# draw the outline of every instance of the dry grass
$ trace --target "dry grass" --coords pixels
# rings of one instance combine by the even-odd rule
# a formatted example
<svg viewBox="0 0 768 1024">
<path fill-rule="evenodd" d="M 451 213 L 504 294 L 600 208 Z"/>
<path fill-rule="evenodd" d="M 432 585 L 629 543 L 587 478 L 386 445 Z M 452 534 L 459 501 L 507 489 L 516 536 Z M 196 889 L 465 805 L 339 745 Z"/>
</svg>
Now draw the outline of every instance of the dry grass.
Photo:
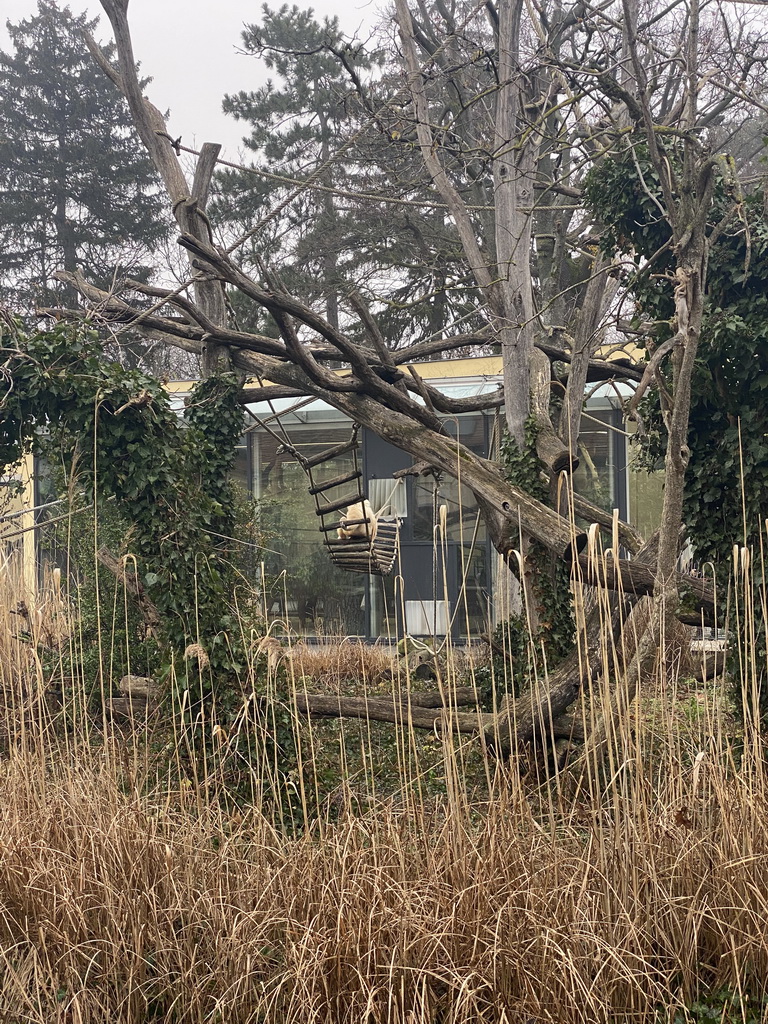
<svg viewBox="0 0 768 1024">
<path fill-rule="evenodd" d="M 648 1021 L 662 1020 L 698 992 L 723 985 L 760 995 L 768 970 L 768 797 L 759 740 L 750 736 L 746 755 L 737 761 L 720 726 L 722 701 L 717 685 L 679 691 L 665 672 L 655 693 L 641 696 L 654 713 L 635 718 L 614 740 L 606 770 L 588 766 L 587 784 L 576 797 L 566 773 L 539 789 L 489 761 L 486 799 L 469 800 L 462 763 L 467 739 L 435 741 L 445 783 L 443 800 L 422 798 L 417 778 L 402 779 L 407 799 L 375 801 L 368 812 L 334 821 L 309 815 L 300 834 L 280 831 L 266 805 L 225 813 L 207 778 L 161 786 L 150 783 L 145 749 L 134 739 L 87 743 L 74 733 L 55 736 L 41 715 L 27 715 L 0 767 L 0 1020 L 12 1024 L 142 1024 L 150 1020 L 237 1024 L 241 1022 L 443 1024 Z M 328 687 L 352 670 L 371 678 L 383 653 L 344 650 L 296 651 L 297 674 L 323 671 Z M 0 655 L 5 691 L 23 692 L 40 673 L 33 659 L 6 637 Z M 404 757 L 414 738 L 400 734 L 394 740 Z"/>
<path fill-rule="evenodd" d="M 332 692 L 339 692 L 355 680 L 359 687 L 367 687 L 381 679 L 392 666 L 393 654 L 389 644 L 366 645 L 355 638 L 326 638 L 311 644 L 300 642 L 293 645 L 290 652 L 295 675 L 305 676 L 324 690 Z"/>
<path fill-rule="evenodd" d="M 654 1020 L 656 1011 L 703 984 L 752 984 L 768 976 L 766 800 L 742 775 L 727 781 L 715 765 L 697 780 L 705 799 L 693 792 L 690 773 L 665 793 L 646 787 L 649 799 L 639 806 L 618 797 L 611 806 L 577 805 L 561 820 L 535 821 L 518 785 L 500 778 L 492 802 L 473 814 L 457 800 L 426 820 L 380 811 L 364 820 L 349 819 L 293 840 L 278 835 L 256 811 L 236 824 L 211 812 L 196 815 L 123 790 L 114 766 L 89 764 L 42 773 L 35 757 L 21 754 L 6 764 L 0 783 L 0 884 L 3 930 L 1 1019 L 22 1021 L 144 1021 L 150 1016 L 183 1021 L 549 1021 Z"/>
</svg>

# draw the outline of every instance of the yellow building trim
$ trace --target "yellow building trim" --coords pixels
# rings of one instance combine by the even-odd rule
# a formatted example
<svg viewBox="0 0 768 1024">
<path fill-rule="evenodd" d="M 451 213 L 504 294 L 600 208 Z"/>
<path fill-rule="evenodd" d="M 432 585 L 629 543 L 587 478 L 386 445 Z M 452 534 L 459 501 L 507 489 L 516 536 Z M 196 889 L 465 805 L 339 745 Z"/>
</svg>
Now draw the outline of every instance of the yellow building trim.
<svg viewBox="0 0 768 1024">
<path fill-rule="evenodd" d="M 497 377 L 502 374 L 502 361 L 499 355 L 472 357 L 412 364 L 419 375 L 426 379 L 447 379 L 480 376 L 490 376 Z M 407 363 L 400 367 L 407 372 Z"/>
<path fill-rule="evenodd" d="M 4 517 L 0 521 L 0 542 L 7 541 L 0 545 L 3 549 L 2 556 L 10 556 L 17 572 L 21 571 L 23 594 L 19 595 L 29 602 L 34 597 L 36 589 L 35 525 L 34 511 L 33 456 L 28 454 L 20 464 L 9 469 L 7 476 L 9 480 L 22 485 L 18 493 L 10 494 L 0 513 Z"/>
<path fill-rule="evenodd" d="M 28 594 L 32 596 L 36 594 L 37 574 L 36 543 L 36 532 L 33 527 L 35 522 L 34 503 L 34 458 L 32 454 L 27 454 L 24 459 L 21 471 L 22 483 L 24 488 L 23 497 L 24 514 L 20 518 L 20 528 L 27 530 L 22 534 L 23 546 L 23 571 L 24 585 Z"/>
<path fill-rule="evenodd" d="M 420 377 L 431 380 L 441 379 L 446 380 L 474 377 L 502 377 L 502 359 L 499 354 L 422 362 L 413 361 L 413 365 Z M 633 344 L 628 344 L 621 349 L 598 354 L 599 357 L 611 361 L 622 359 L 641 361 L 642 349 Z M 183 394 L 189 392 L 197 382 L 192 380 L 167 382 L 166 387 L 172 394 Z M 270 386 L 272 381 L 248 378 L 244 386 L 256 389 L 259 385 Z M 341 368 L 334 371 L 338 376 L 349 373 L 348 369 Z M 402 372 L 407 373 L 407 364 L 402 364 L 398 367 Z"/>
</svg>

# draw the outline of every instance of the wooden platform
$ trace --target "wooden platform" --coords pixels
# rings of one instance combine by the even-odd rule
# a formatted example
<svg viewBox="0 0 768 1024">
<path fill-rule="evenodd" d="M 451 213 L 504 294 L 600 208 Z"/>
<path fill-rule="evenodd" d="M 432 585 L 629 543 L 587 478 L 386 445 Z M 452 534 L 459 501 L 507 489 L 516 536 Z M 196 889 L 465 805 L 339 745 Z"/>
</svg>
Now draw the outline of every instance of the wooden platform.
<svg viewBox="0 0 768 1024">
<path fill-rule="evenodd" d="M 326 533 L 325 543 L 333 562 L 346 571 L 385 576 L 390 574 L 397 558 L 399 542 L 399 520 L 395 517 L 378 517 L 376 536 L 372 543 L 365 538 L 340 539 L 333 533 Z"/>
</svg>

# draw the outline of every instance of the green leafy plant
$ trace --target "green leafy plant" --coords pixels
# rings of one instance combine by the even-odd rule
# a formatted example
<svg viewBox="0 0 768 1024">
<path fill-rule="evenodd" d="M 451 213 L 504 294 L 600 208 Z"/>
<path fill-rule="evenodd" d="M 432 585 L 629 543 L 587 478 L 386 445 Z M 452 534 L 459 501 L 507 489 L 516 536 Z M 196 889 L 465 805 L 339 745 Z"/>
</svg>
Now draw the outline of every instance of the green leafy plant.
<svg viewBox="0 0 768 1024">
<path fill-rule="evenodd" d="M 124 566 L 130 584 L 144 593 L 157 610 L 158 641 L 182 691 L 188 688 L 191 707 L 218 691 L 222 701 L 243 664 L 230 602 L 234 585 L 230 545 L 235 519 L 234 493 L 228 478 L 242 424 L 238 377 L 225 373 L 199 382 L 189 396 L 183 418 L 177 416 L 161 383 L 147 375 L 104 360 L 94 334 L 59 323 L 45 331 L 26 333 L 18 322 L 1 336 L 11 382 L 0 401 L 0 464 L 13 465 L 29 450 L 62 467 L 66 483 L 97 503 L 113 497 L 119 514 L 127 525 L 119 553 L 134 556 Z"/>
<path fill-rule="evenodd" d="M 765 997 L 752 998 L 747 994 L 741 994 L 726 986 L 698 999 L 683 1011 L 677 1011 L 671 1024 L 706 1024 L 713 1021 L 719 1024 L 762 1024 L 768 1001 Z"/>
<path fill-rule="evenodd" d="M 712 226 L 721 225 L 709 258 L 706 306 L 693 381 L 687 445 L 690 453 L 682 513 L 697 560 L 721 567 L 724 578 L 730 572 L 734 544 L 760 551 L 768 508 L 768 250 L 768 228 L 761 194 L 742 195 L 724 157 L 712 212 Z M 588 175 L 585 190 L 590 207 L 603 224 L 602 245 L 605 252 L 633 256 L 638 269 L 633 285 L 636 302 L 635 322 L 651 330 L 649 348 L 669 339 L 674 314 L 670 289 L 661 286 L 672 265 L 669 225 L 658 214 L 653 193 L 658 186 L 643 147 L 629 148 L 602 162 Z M 764 581 L 748 582 L 745 599 L 755 613 L 747 616 L 755 642 L 758 706 L 752 710 L 768 725 L 768 673 L 765 650 Z M 657 467 L 666 453 L 666 434 L 657 391 L 640 403 L 641 425 L 636 439 L 644 466 Z M 666 360 L 659 370 L 662 381 L 669 383 L 670 369 Z M 743 616 L 731 624 L 738 630 L 746 624 Z M 735 702 L 742 707 L 740 687 Z"/>
</svg>

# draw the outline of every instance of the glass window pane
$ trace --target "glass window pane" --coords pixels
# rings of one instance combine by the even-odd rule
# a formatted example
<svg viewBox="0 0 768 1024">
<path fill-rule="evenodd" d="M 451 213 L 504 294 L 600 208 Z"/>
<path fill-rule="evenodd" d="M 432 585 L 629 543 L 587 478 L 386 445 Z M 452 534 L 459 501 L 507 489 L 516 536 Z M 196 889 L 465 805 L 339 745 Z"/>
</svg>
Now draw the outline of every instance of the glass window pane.
<svg viewBox="0 0 768 1024">
<path fill-rule="evenodd" d="M 615 490 L 613 449 L 611 433 L 607 426 L 602 427 L 591 418 L 582 422 L 582 430 L 579 436 L 579 451 L 580 463 L 572 478 L 576 492 L 607 511 L 611 511 L 615 506 L 616 501 Z M 600 418 L 599 413 L 594 418 Z"/>
<path fill-rule="evenodd" d="M 365 635 L 365 576 L 343 571 L 333 564 L 324 543 L 314 499 L 309 493 L 309 481 L 305 472 L 279 440 L 264 432 L 254 432 L 254 489 L 259 498 L 259 519 L 265 551 L 265 566 L 270 582 L 267 604 L 271 615 L 285 617 L 292 628 L 305 635 Z M 309 458 L 350 438 L 350 424 L 307 423 L 290 426 L 290 443 Z M 316 485 L 354 471 L 354 453 L 348 452 L 316 467 L 312 472 Z M 321 496 L 329 503 L 355 492 L 360 483 L 353 481 L 332 488 Z M 343 511 L 329 516 L 329 521 L 340 517 Z"/>
</svg>

